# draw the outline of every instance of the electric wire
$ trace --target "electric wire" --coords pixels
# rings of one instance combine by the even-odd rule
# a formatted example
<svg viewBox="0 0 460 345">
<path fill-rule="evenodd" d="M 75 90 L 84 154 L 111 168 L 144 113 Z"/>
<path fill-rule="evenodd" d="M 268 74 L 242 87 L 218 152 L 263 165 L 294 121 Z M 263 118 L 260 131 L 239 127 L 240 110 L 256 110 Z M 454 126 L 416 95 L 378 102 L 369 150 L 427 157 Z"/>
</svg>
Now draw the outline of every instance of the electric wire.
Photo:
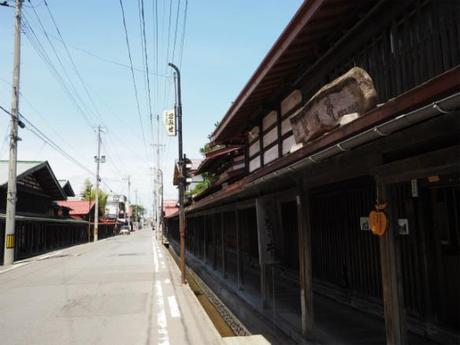
<svg viewBox="0 0 460 345">
<path fill-rule="evenodd" d="M 68 58 L 87 96 L 97 115 L 103 123 L 103 118 L 99 111 L 97 106 L 92 96 L 86 83 L 83 79 L 78 68 L 77 67 L 70 52 L 64 39 L 60 29 L 50 8 L 46 0 L 43 0 L 45 6 L 54 26 L 63 46 L 66 52 Z"/>
<path fill-rule="evenodd" d="M 174 35 L 174 39 L 172 55 L 171 61 L 174 62 L 177 38 L 177 33 L 179 24 L 180 6 L 181 1 L 179 0 L 178 0 L 176 16 L 175 25 Z"/>
<path fill-rule="evenodd" d="M 29 22 L 27 16 L 23 15 L 23 27 L 25 35 L 32 47 L 45 64 L 51 75 L 57 82 L 60 87 L 69 98 L 71 102 L 75 107 L 80 115 L 81 114 L 86 122 L 91 128 L 95 126 L 87 114 L 82 108 L 75 96 L 70 89 L 69 89 L 62 76 L 56 68 L 52 61 Z"/>
<path fill-rule="evenodd" d="M 188 9 L 188 0 L 185 0 L 184 16 L 183 23 L 181 38 L 179 54 L 179 68 L 181 68 L 182 64 L 183 54 L 185 39 L 186 32 L 186 28 Z"/>
<path fill-rule="evenodd" d="M 146 146 L 146 141 L 144 133 L 144 128 L 141 113 L 139 99 L 137 86 L 134 74 L 133 64 L 128 34 L 126 22 L 124 6 L 123 5 L 123 0 L 119 0 L 121 10 L 122 14 L 122 18 L 125 36 L 125 39 L 127 47 L 130 64 L 130 68 L 133 84 L 134 91 L 139 119 L 139 123 L 143 141 L 145 154 L 148 160 L 148 155 L 146 150 L 147 144 Z"/>
<path fill-rule="evenodd" d="M 84 107 L 86 108 L 86 105 L 82 98 L 79 93 L 75 85 L 72 81 L 62 60 L 59 55 L 44 26 L 37 11 L 36 11 L 34 7 L 32 7 L 33 11 L 41 29 L 59 64 L 70 87 L 76 96 L 80 103 L 85 105 Z M 29 24 L 30 26 L 30 21 Z M 93 115 L 94 117 L 94 112 Z"/>
</svg>

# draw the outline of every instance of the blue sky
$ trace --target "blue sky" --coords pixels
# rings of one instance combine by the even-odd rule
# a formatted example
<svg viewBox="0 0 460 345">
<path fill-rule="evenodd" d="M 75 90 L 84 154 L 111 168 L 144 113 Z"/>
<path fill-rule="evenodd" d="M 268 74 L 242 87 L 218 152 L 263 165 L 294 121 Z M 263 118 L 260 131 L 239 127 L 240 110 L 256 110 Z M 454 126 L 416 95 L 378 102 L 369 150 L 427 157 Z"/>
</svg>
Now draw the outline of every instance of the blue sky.
<svg viewBox="0 0 460 345">
<path fill-rule="evenodd" d="M 128 30 L 132 53 L 139 96 L 145 143 L 143 139 L 131 78 L 120 7 L 118 0 L 79 1 L 47 0 L 84 84 L 79 79 L 58 36 L 42 0 L 25 1 L 25 17 L 59 74 L 52 73 L 28 40 L 33 37 L 32 31 L 26 27 L 22 37 L 21 92 L 20 111 L 67 152 L 91 170 L 95 169 L 96 136 L 94 127 L 101 122 L 105 127 L 102 152 L 109 158 L 100 171 L 106 184 L 103 188 L 127 194 L 127 184 L 122 178 L 131 174 L 132 184 L 131 198 L 134 202 L 134 190 L 138 190 L 139 201 L 151 206 L 153 157 L 151 144 L 153 139 L 149 118 L 149 110 L 145 83 L 137 0 L 124 0 Z M 170 61 L 174 50 L 174 63 L 179 64 L 182 50 L 182 71 L 184 150 L 188 157 L 200 158 L 199 149 L 206 141 L 216 122 L 220 120 L 300 5 L 300 0 L 229 1 L 189 0 L 183 51 L 181 45 L 185 0 L 180 1 L 176 44 L 174 49 L 175 26 L 178 0 L 172 0 L 172 8 L 169 51 Z M 166 67 L 170 1 L 158 0 L 158 75 L 155 75 L 156 57 L 153 8 L 154 0 L 144 0 L 145 8 L 146 34 L 152 96 L 152 112 L 156 114 L 174 106 L 171 70 Z M 20 130 L 19 160 L 48 160 L 58 177 L 70 180 L 75 190 L 79 193 L 83 181 L 89 174 L 42 142 L 26 129 Z M 10 109 L 13 54 L 14 20 L 14 9 L 0 6 L 0 105 Z M 165 174 L 165 198 L 175 198 L 178 192 L 172 185 L 173 162 L 177 155 L 177 139 L 166 136 L 161 122 L 160 139 L 163 145 L 161 166 Z M 0 159 L 8 159 L 6 135 L 8 124 L 8 117 L 0 115 Z M 39 17 L 52 44 L 47 40 L 39 23 Z M 64 65 L 64 70 L 54 54 L 53 46 Z M 67 92 L 58 81 L 60 77 L 67 86 Z M 73 94 L 74 102 L 68 95 Z"/>
</svg>

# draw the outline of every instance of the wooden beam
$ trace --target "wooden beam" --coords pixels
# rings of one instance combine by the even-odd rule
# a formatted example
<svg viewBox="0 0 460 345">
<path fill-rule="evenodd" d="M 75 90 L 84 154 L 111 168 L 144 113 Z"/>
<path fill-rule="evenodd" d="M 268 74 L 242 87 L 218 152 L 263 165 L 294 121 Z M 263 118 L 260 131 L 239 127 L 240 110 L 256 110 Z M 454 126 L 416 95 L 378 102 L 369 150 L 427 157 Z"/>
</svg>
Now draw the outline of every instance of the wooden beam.
<svg viewBox="0 0 460 345">
<path fill-rule="evenodd" d="M 387 192 L 388 187 L 381 183 L 377 183 L 377 189 L 378 201 L 381 202 L 388 200 L 389 204 L 387 213 L 389 226 L 386 232 L 380 238 L 380 251 L 382 275 L 383 293 L 384 310 L 386 334 L 387 345 L 405 345 L 407 342 L 406 337 L 407 337 L 402 278 L 399 236 L 397 232 L 395 212 L 393 204 L 394 200 L 388 199 Z"/>
<path fill-rule="evenodd" d="M 446 174 L 459 171 L 460 167 L 460 145 L 455 145 L 450 147 L 430 152 L 410 158 L 400 160 L 376 167 L 375 172 L 379 174 L 378 180 L 393 183 L 405 181 L 417 178 L 421 178 L 432 175 Z"/>
<path fill-rule="evenodd" d="M 311 245 L 311 234 L 312 230 L 311 226 L 310 205 L 309 191 L 305 190 L 301 179 L 298 183 L 298 193 L 296 197 L 297 206 L 297 210 L 299 254 L 299 273 L 300 291 L 301 313 L 301 320 L 302 334 L 305 336 L 311 336 L 313 329 L 314 320 L 313 301 L 313 285 L 312 268 Z"/>
</svg>

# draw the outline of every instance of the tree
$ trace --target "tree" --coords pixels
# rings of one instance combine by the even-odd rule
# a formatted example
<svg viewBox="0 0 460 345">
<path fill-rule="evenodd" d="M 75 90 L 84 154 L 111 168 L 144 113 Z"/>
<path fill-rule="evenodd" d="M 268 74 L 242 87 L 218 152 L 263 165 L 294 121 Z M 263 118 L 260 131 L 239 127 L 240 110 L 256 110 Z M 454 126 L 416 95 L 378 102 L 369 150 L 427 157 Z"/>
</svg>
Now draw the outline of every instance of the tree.
<svg viewBox="0 0 460 345">
<path fill-rule="evenodd" d="M 141 216 L 142 217 L 145 213 L 145 208 L 141 205 L 132 204 L 131 206 L 133 214 L 133 217 L 134 221 L 139 221 Z"/>
<path fill-rule="evenodd" d="M 81 193 L 81 197 L 86 200 L 90 200 L 91 191 L 93 186 L 89 178 L 86 178 L 83 183 L 83 188 Z"/>
<path fill-rule="evenodd" d="M 93 201 L 96 199 L 96 192 L 95 188 L 93 188 L 91 181 L 87 178 L 84 182 L 83 191 L 82 189 L 81 195 L 84 200 Z M 100 187 L 99 189 L 99 208 L 98 206 L 99 212 L 99 216 L 104 216 L 105 212 L 105 208 L 108 195 L 108 194 L 104 192 Z"/>
</svg>

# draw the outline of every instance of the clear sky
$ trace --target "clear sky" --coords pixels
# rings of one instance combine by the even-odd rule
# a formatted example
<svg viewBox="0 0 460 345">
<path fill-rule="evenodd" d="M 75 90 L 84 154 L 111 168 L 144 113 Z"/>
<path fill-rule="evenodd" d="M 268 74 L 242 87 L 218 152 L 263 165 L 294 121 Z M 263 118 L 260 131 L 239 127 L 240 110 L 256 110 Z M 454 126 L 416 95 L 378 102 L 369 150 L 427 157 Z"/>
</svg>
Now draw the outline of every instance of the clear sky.
<svg viewBox="0 0 460 345">
<path fill-rule="evenodd" d="M 151 131 L 138 5 L 138 0 L 123 0 L 141 111 L 141 120 L 138 114 L 129 64 L 119 0 L 46 0 L 76 66 L 74 69 L 50 17 L 43 0 L 32 0 L 24 3 L 24 22 L 22 42 L 20 111 L 59 146 L 89 169 L 95 171 L 96 137 L 95 128 L 99 123 L 104 126 L 102 154 L 107 155 L 107 162 L 101 167 L 101 176 L 105 183 L 104 190 L 127 194 L 127 184 L 123 178 L 131 174 L 132 185 L 131 200 L 135 201 L 134 190 L 138 191 L 139 202 L 150 208 L 152 201 L 152 178 L 153 156 L 151 143 L 156 139 L 156 121 Z M 301 0 L 188 0 L 185 36 L 183 48 L 181 43 L 186 0 L 144 0 L 145 8 L 144 12 L 153 114 L 162 114 L 164 109 L 173 108 L 174 96 L 171 69 L 166 66 L 167 59 L 181 65 L 183 102 L 184 152 L 191 158 L 200 158 L 199 148 L 204 145 L 216 122 L 220 120 L 300 5 Z M 26 128 L 19 131 L 21 139 L 18 154 L 20 160 L 48 160 L 58 178 L 69 179 L 78 194 L 86 177 L 94 178 L 87 172 L 45 144 Z M 14 8 L 0 7 L 0 106 L 10 109 L 14 35 Z M 173 160 L 177 157 L 177 138 L 166 136 L 162 121 L 160 127 L 160 142 L 165 145 L 161 152 L 161 166 L 165 174 L 165 199 L 177 198 L 177 190 L 172 185 Z M 9 118 L 0 113 L 0 159 L 8 159 L 7 140 Z M 154 3 L 157 3 L 158 31 L 154 13 Z M 158 51 L 155 42 L 156 32 L 158 32 Z M 179 15 L 176 34 L 176 19 L 179 7 Z M 49 43 L 44 32 L 48 33 Z"/>
</svg>

